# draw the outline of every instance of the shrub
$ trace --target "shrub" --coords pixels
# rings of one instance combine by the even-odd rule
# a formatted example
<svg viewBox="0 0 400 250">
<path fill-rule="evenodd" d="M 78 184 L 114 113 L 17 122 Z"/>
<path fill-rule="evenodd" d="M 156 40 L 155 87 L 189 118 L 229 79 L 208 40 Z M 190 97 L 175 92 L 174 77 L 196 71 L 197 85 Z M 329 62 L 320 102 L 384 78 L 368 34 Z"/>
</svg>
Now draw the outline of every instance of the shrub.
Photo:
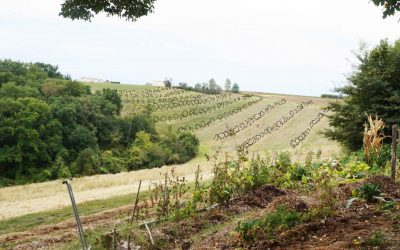
<svg viewBox="0 0 400 250">
<path fill-rule="evenodd" d="M 355 194 L 356 196 L 366 200 L 369 201 L 371 201 L 375 195 L 376 196 L 377 196 L 381 194 L 380 185 L 378 184 L 367 183 L 365 184 L 355 190 Z"/>
<path fill-rule="evenodd" d="M 99 173 L 100 173 L 100 163 L 99 156 L 98 152 L 94 150 L 91 148 L 87 148 L 80 152 L 75 160 L 72 165 L 73 167 L 73 171 L 75 175 L 93 175 Z"/>
<path fill-rule="evenodd" d="M 291 158 L 290 153 L 285 151 L 286 152 L 281 152 L 278 154 L 277 161 L 277 166 L 282 172 L 286 172 L 289 166 L 290 167 L 292 163 L 291 160 Z"/>
<path fill-rule="evenodd" d="M 385 235 L 382 231 L 378 230 L 371 234 L 366 243 L 371 246 L 376 247 L 380 247 L 385 245 L 386 243 L 386 239 Z"/>
<path fill-rule="evenodd" d="M 302 220 L 302 215 L 294 210 L 290 210 L 283 206 L 278 206 L 275 212 L 269 213 L 264 216 L 261 219 L 243 223 L 239 223 L 236 230 L 240 233 L 242 240 L 246 242 L 253 241 L 257 240 L 257 237 L 262 236 L 260 237 L 267 236 L 267 238 L 274 238 L 279 231 L 283 229 L 287 229 L 292 227 Z"/>
<path fill-rule="evenodd" d="M 302 181 L 304 176 L 305 177 L 308 176 L 310 173 L 303 166 L 299 165 L 295 165 L 293 169 L 290 174 L 291 176 L 291 180 L 298 181 Z"/>
</svg>

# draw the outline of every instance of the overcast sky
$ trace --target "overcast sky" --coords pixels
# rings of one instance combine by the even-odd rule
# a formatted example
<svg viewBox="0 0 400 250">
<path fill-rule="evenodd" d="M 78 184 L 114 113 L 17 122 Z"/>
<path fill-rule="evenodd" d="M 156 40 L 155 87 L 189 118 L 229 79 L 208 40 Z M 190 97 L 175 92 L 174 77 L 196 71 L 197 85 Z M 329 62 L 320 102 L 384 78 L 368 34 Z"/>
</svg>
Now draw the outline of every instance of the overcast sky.
<svg viewBox="0 0 400 250">
<path fill-rule="evenodd" d="M 175 83 L 183 81 L 193 85 L 198 82 L 204 82 L 214 77 L 221 86 L 227 77 L 240 84 L 241 89 L 269 92 L 294 94 L 319 95 L 345 83 L 345 74 L 351 71 L 351 65 L 356 61 L 351 51 L 358 48 L 361 40 L 373 45 L 387 37 L 391 42 L 399 38 L 400 25 L 398 16 L 382 20 L 381 8 L 375 6 L 368 0 L 288 0 L 284 1 L 266 0 L 158 0 L 155 7 L 155 12 L 134 22 L 127 22 L 121 19 L 98 16 L 91 22 L 71 21 L 58 16 L 61 0 L 0 0 L 0 59 L 8 58 L 27 62 L 38 61 L 59 65 L 61 72 L 70 74 L 75 80 L 85 76 L 141 85 L 149 81 L 172 78 Z"/>
</svg>

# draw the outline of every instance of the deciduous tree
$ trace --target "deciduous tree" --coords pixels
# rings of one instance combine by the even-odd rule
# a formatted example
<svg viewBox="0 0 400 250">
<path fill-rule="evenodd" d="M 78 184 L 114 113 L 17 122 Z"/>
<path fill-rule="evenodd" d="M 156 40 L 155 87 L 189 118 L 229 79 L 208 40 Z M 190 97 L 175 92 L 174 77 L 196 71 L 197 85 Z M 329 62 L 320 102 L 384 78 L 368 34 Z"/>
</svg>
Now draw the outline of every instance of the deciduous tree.
<svg viewBox="0 0 400 250">
<path fill-rule="evenodd" d="M 334 111 L 329 117 L 329 122 L 332 128 L 325 131 L 326 136 L 342 143 L 352 150 L 357 150 L 361 148 L 364 128 L 364 124 L 366 120 L 366 113 L 382 118 L 386 124 L 386 135 L 390 134 L 389 128 L 393 124 L 400 124 L 400 40 L 392 44 L 385 40 L 371 50 L 362 49 L 357 56 L 359 63 L 348 78 L 348 85 L 338 89 L 337 92 L 345 97 L 343 101 L 337 101 L 330 104 L 327 110 Z"/>
</svg>

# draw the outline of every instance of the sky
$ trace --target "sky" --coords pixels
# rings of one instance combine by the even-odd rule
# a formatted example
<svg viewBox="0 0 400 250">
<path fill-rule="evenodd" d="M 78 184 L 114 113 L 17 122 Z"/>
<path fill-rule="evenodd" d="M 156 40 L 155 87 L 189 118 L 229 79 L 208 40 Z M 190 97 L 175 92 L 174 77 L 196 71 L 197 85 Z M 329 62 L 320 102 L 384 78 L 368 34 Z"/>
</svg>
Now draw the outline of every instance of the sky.
<svg viewBox="0 0 400 250">
<path fill-rule="evenodd" d="M 353 52 L 357 50 L 361 42 L 366 42 L 371 48 L 382 39 L 393 41 L 399 38 L 400 25 L 399 16 L 382 19 L 382 9 L 373 5 L 369 0 L 287 0 L 283 1 L 259 0 L 157 0 L 154 13 L 140 19 L 136 22 L 129 22 L 115 17 L 97 16 L 90 22 L 69 20 L 59 16 L 61 0 L 0 0 L 0 59 L 10 59 L 28 62 L 38 61 L 58 65 L 62 73 L 70 74 L 74 80 L 83 77 L 91 77 L 131 84 L 144 84 L 150 81 L 161 81 L 167 78 L 172 78 L 174 83 L 186 82 L 192 85 L 214 78 L 222 87 L 226 78 L 239 84 L 242 90 L 318 96 L 323 93 L 330 93 L 334 88 L 346 85 L 346 74 L 350 73 L 357 62 Z"/>
</svg>

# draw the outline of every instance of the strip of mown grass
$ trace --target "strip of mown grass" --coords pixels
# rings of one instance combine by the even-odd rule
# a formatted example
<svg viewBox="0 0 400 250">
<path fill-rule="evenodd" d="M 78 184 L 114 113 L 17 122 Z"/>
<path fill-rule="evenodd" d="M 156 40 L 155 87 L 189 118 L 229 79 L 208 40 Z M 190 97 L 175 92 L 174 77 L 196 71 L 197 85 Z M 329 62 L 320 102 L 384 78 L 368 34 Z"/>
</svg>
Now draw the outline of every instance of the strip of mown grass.
<svg viewBox="0 0 400 250">
<path fill-rule="evenodd" d="M 68 206 L 60 209 L 52 210 L 43 212 L 35 213 L 13 218 L 0 221 L 0 235 L 15 232 L 19 232 L 27 230 L 41 225 L 52 224 L 58 223 L 68 219 L 74 219 L 73 214 L 72 207 Z M 84 216 L 93 214 L 104 211 L 110 209 L 117 208 L 129 204 L 133 204 L 136 196 L 132 193 L 126 195 L 113 197 L 109 199 L 101 200 L 96 200 L 78 204 L 78 208 L 80 216 Z M 150 193 L 147 191 L 143 191 L 139 197 L 144 198 Z"/>
<path fill-rule="evenodd" d="M 24 231 L 43 225 L 54 224 L 70 219 L 74 219 L 73 214 L 72 207 L 69 206 L 59 209 L 30 214 L 0 221 L 0 235 Z M 131 204 L 133 205 L 136 198 L 136 193 L 132 193 L 130 194 L 113 197 L 108 199 L 91 201 L 78 204 L 79 216 L 85 216 L 90 215 L 111 209 Z M 147 190 L 140 193 L 139 200 L 144 200 L 149 198 L 150 192 Z M 194 188 L 194 182 L 188 182 L 187 184 L 189 188 Z M 208 181 L 200 182 L 206 185 L 210 183 L 209 179 Z"/>
</svg>

